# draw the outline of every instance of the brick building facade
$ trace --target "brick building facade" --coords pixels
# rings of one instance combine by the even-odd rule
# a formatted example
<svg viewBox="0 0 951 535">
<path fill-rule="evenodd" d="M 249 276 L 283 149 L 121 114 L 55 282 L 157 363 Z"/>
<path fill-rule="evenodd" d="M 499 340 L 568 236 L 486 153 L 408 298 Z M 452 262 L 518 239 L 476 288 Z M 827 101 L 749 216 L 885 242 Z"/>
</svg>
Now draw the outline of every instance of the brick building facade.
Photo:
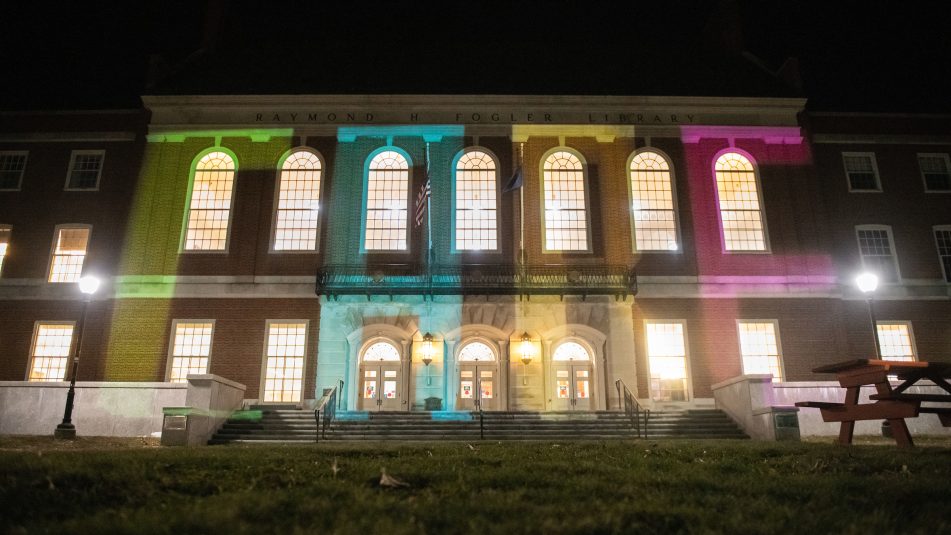
<svg viewBox="0 0 951 535">
<path fill-rule="evenodd" d="M 8 230 L 0 280 L 0 380 L 62 380 L 65 365 L 35 371 L 41 359 L 63 358 L 74 338 L 46 343 L 40 327 L 77 321 L 83 304 L 74 283 L 49 282 L 63 224 L 91 227 L 80 268 L 107 281 L 87 308 L 80 380 L 164 381 L 200 369 L 245 384 L 249 400 L 302 403 L 343 380 L 342 398 L 349 408 L 421 410 L 434 397 L 447 409 L 464 409 L 481 396 L 485 408 L 546 410 L 616 407 L 618 378 L 642 399 L 671 404 L 711 398 L 711 384 L 745 373 L 769 371 L 782 381 L 810 381 L 817 365 L 875 354 L 868 305 L 852 281 L 862 269 L 885 270 L 873 304 L 884 355 L 951 362 L 951 170 L 951 122 L 946 117 L 809 114 L 800 99 L 659 97 L 271 96 L 188 97 L 155 96 L 140 111 L 4 115 L 0 143 L 4 185 L 0 194 L 0 225 Z M 311 185 L 298 187 L 317 226 L 294 228 L 313 238 L 301 251 L 277 248 L 283 199 L 298 199 L 282 187 L 291 156 L 312 154 Z M 392 249 L 370 244 L 371 175 L 386 183 L 379 220 L 404 233 Z M 462 246 L 461 204 L 488 199 L 477 234 L 495 245 L 474 249 Z M 493 163 L 472 175 L 493 185 L 476 198 L 460 187 L 460 160 L 474 150 Z M 77 172 L 75 151 L 90 151 L 99 174 L 95 187 L 69 188 Z M 415 198 L 428 179 L 431 187 L 430 209 L 416 225 Z M 210 154 L 224 163 L 207 182 L 198 175 Z M 402 163 L 378 175 L 373 163 L 380 154 Z M 663 166 L 638 168 L 646 154 Z M 557 157 L 569 162 L 563 169 L 545 164 Z"/>
</svg>

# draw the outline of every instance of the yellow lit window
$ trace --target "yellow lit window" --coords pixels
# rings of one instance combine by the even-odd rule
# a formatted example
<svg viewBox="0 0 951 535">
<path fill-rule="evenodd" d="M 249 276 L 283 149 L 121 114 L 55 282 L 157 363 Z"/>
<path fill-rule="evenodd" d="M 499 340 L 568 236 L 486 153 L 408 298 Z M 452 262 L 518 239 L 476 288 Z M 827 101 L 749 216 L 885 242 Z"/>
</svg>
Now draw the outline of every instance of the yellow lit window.
<svg viewBox="0 0 951 535">
<path fill-rule="evenodd" d="M 586 361 L 590 359 L 590 356 L 587 350 L 581 345 L 575 342 L 566 342 L 559 345 L 553 354 L 552 359 L 555 361 Z"/>
<path fill-rule="evenodd" d="M 588 251 L 588 234 L 584 169 L 581 161 L 575 154 L 565 151 L 556 151 L 549 156 L 544 163 L 543 181 L 544 201 L 545 251 Z"/>
<path fill-rule="evenodd" d="M 497 187 L 496 166 L 494 160 L 483 151 L 473 150 L 462 155 L 456 166 L 455 249 L 460 250 L 497 250 Z"/>
<path fill-rule="evenodd" d="M 321 172 L 321 162 L 316 155 L 308 151 L 300 151 L 292 154 L 284 161 L 281 172 L 275 228 L 274 250 L 316 250 L 319 215 L 319 203 Z"/>
<path fill-rule="evenodd" d="M 74 327 L 71 323 L 64 324 L 60 323 L 38 323 L 34 335 L 31 367 L 30 368 L 29 381 L 60 381 L 64 380 L 69 357 L 71 352 L 71 346 Z"/>
<path fill-rule="evenodd" d="M 302 397 L 304 360 L 306 349 L 306 323 L 278 323 L 268 323 L 264 393 L 263 398 L 265 402 L 299 402 Z"/>
<path fill-rule="evenodd" d="M 223 152 L 212 152 L 202 157 L 196 165 L 190 201 L 184 246 L 185 250 L 198 250 L 221 251 L 226 250 L 232 198 L 235 164 L 231 156 Z"/>
<path fill-rule="evenodd" d="M 776 333 L 776 324 L 772 322 L 739 322 L 740 345 L 744 374 L 771 374 L 776 382 L 782 381 L 782 370 L 780 349 Z"/>
<path fill-rule="evenodd" d="M 0 226 L 0 275 L 2 275 L 2 270 L 5 257 L 6 256 L 12 231 L 11 227 L 7 226 Z"/>
<path fill-rule="evenodd" d="M 630 165 L 632 196 L 632 205 L 635 233 L 635 248 L 640 251 L 673 251 L 678 249 L 675 211 L 670 168 L 668 162 L 660 154 L 653 152 L 641 152 L 634 156 Z"/>
<path fill-rule="evenodd" d="M 55 283 L 66 283 L 77 282 L 81 277 L 90 231 L 89 227 L 63 227 L 57 229 L 53 254 L 48 281 Z"/>
<path fill-rule="evenodd" d="M 188 374 L 206 374 L 208 369 L 208 361 L 210 354 L 213 330 L 213 322 L 199 322 L 179 321 L 174 324 L 174 337 L 172 351 L 172 361 L 169 380 L 178 383 L 185 382 Z"/>
<path fill-rule="evenodd" d="M 370 161 L 368 176 L 366 222 L 364 249 L 369 250 L 407 250 L 407 218 L 409 175 L 408 161 L 397 151 L 382 151 Z"/>
<path fill-rule="evenodd" d="M 479 342 L 472 342 L 465 345 L 460 352 L 458 359 L 460 361 L 478 361 L 482 362 L 495 360 L 495 353 L 490 347 L 483 343 Z"/>
<path fill-rule="evenodd" d="M 911 326 L 910 322 L 877 322 L 877 332 L 881 353 L 882 360 L 907 361 L 912 361 L 916 360 L 916 354 L 912 338 Z"/>
<path fill-rule="evenodd" d="M 755 171 L 751 162 L 745 157 L 737 153 L 725 153 L 718 159 L 715 165 L 718 196 L 724 242 L 726 251 L 766 251 L 766 237 L 762 214 L 761 201 Z"/>
<path fill-rule="evenodd" d="M 686 347 L 684 333 L 684 326 L 682 322 L 667 323 L 653 322 L 648 322 L 646 328 L 651 386 L 651 394 L 653 399 L 659 401 L 687 401 L 687 394 Z"/>
</svg>

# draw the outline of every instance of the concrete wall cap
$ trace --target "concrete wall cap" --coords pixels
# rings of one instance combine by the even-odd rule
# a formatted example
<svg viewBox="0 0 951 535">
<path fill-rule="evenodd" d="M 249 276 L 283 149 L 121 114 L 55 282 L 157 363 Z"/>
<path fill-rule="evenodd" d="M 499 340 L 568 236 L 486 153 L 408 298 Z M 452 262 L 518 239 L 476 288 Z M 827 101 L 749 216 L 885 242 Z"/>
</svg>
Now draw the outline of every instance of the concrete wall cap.
<svg viewBox="0 0 951 535">
<path fill-rule="evenodd" d="M 733 384 L 746 381 L 749 382 L 755 382 L 759 383 L 766 382 L 772 382 L 772 375 L 768 374 L 750 374 L 748 375 L 740 375 L 711 385 L 710 389 L 715 390 L 729 386 Z"/>
<path fill-rule="evenodd" d="M 242 384 L 214 374 L 189 374 L 186 380 L 190 383 L 212 382 L 216 382 L 244 391 L 248 388 Z"/>
<path fill-rule="evenodd" d="M 770 406 L 756 409 L 755 408 L 752 412 L 753 415 L 760 415 L 770 413 L 795 413 L 799 412 L 799 408 L 794 406 Z"/>
</svg>

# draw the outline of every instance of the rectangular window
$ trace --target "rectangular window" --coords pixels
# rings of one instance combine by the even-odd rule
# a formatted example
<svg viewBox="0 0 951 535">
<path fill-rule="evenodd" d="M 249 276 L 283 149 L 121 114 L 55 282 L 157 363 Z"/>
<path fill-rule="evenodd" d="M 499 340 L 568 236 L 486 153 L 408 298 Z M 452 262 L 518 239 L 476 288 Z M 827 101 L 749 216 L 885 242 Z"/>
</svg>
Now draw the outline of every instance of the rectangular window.
<svg viewBox="0 0 951 535">
<path fill-rule="evenodd" d="M 76 282 L 82 277 L 82 271 L 90 234 L 90 227 L 58 227 L 55 234 L 53 255 L 51 261 L 48 281 L 54 283 L 69 283 Z"/>
<path fill-rule="evenodd" d="M 919 166 L 925 186 L 925 191 L 932 192 L 951 192 L 951 165 L 948 154 L 918 154 L 918 158 Z"/>
<path fill-rule="evenodd" d="M 898 282 L 900 278 L 892 240 L 890 228 L 885 226 L 868 225 L 856 227 L 857 238 L 863 267 L 875 273 L 884 282 Z"/>
<path fill-rule="evenodd" d="M 64 380 L 70 354 L 74 327 L 72 322 L 65 323 L 59 322 L 38 322 L 35 328 L 31 354 L 29 381 L 60 381 Z"/>
<path fill-rule="evenodd" d="M 936 243 L 940 262 L 943 270 L 944 278 L 945 282 L 951 282 L 951 226 L 941 226 L 934 229 Z"/>
<path fill-rule="evenodd" d="M 0 153 L 0 190 L 7 191 L 15 191 L 21 189 L 28 153 L 25 151 L 4 151 Z"/>
<path fill-rule="evenodd" d="M 0 275 L 2 275 L 3 265 L 8 249 L 12 230 L 10 226 L 0 225 Z"/>
<path fill-rule="evenodd" d="M 303 322 L 269 322 L 267 326 L 267 336 L 263 396 L 263 402 L 300 402 L 303 384 L 303 374 L 306 349 L 306 338 L 307 324 Z"/>
<path fill-rule="evenodd" d="M 849 191 L 854 192 L 877 192 L 881 191 L 881 186 L 874 153 L 844 152 L 842 155 L 846 174 L 849 186 Z"/>
<path fill-rule="evenodd" d="M 65 190 L 97 190 L 101 173 L 104 159 L 105 151 L 101 150 L 73 150 L 71 156 L 70 165 Z"/>
<path fill-rule="evenodd" d="M 686 363 L 687 355 L 683 320 L 675 322 L 647 322 L 646 327 L 652 399 L 659 401 L 688 401 L 687 380 L 687 367 Z"/>
<path fill-rule="evenodd" d="M 214 326 L 214 321 L 179 320 L 173 323 L 173 335 L 170 370 L 168 376 L 170 381 L 174 383 L 185 383 L 188 374 L 207 374 Z"/>
<path fill-rule="evenodd" d="M 879 321 L 876 324 L 879 343 L 881 351 L 881 357 L 884 360 L 903 361 L 912 361 L 917 360 L 915 351 L 910 322 L 883 322 Z"/>
<path fill-rule="evenodd" d="M 777 323 L 774 319 L 764 321 L 742 321 L 738 322 L 741 355 L 742 354 L 743 374 L 772 374 L 775 383 L 783 380 L 781 353 L 777 332 Z"/>
</svg>

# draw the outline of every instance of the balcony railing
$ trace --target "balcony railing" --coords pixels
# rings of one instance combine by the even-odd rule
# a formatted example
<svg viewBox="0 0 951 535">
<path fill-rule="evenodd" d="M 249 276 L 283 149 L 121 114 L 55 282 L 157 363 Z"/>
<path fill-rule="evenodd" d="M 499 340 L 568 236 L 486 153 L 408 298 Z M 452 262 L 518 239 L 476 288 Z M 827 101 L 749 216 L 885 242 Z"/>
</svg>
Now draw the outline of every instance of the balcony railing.
<svg viewBox="0 0 951 535">
<path fill-rule="evenodd" d="M 405 295 L 409 294 L 438 295 L 462 294 L 511 295 L 613 295 L 619 299 L 637 293 L 637 277 L 633 267 L 613 265 L 581 266 L 571 265 L 530 265 L 526 266 L 478 264 L 425 266 L 418 264 L 338 265 L 324 265 L 317 271 L 316 294 L 331 297 L 342 295 Z"/>
</svg>

